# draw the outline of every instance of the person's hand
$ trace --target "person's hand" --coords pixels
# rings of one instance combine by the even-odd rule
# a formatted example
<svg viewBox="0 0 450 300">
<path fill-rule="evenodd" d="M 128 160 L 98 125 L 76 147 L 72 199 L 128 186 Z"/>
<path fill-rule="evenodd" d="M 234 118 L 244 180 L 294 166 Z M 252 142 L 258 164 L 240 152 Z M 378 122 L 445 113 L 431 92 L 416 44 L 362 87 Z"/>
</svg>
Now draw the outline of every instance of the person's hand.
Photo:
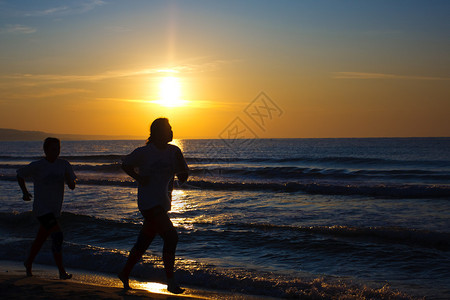
<svg viewBox="0 0 450 300">
<path fill-rule="evenodd" d="M 23 198 L 21 198 L 25 201 L 31 201 L 32 195 L 28 192 L 24 193 L 23 194 Z"/>
<path fill-rule="evenodd" d="M 74 180 L 69 180 L 67 183 L 68 187 L 72 190 L 74 190 L 76 185 L 76 179 Z"/>
</svg>

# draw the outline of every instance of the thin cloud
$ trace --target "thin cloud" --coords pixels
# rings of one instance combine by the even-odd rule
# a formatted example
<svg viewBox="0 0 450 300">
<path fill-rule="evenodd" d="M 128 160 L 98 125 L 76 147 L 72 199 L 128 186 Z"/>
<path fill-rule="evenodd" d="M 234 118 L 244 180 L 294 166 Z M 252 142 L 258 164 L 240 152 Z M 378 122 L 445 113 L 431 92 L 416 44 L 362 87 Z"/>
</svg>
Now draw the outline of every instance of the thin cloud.
<svg viewBox="0 0 450 300">
<path fill-rule="evenodd" d="M 234 63 L 242 61 L 238 59 L 231 59 L 227 60 L 223 59 L 212 59 L 209 57 L 199 57 L 197 58 L 193 58 L 189 60 L 198 61 L 193 63 L 186 62 L 181 64 L 178 67 L 174 68 L 180 72 L 187 73 L 199 73 L 216 71 L 220 69 L 224 65 Z"/>
<path fill-rule="evenodd" d="M 36 95 L 32 96 L 32 97 L 37 98 L 43 98 L 59 96 L 74 94 L 86 93 L 90 93 L 91 91 L 85 89 L 69 88 L 53 88 Z"/>
<path fill-rule="evenodd" d="M 394 74 L 376 73 L 354 72 L 334 72 L 334 79 L 361 79 L 365 80 L 372 79 L 383 79 L 400 80 L 398 79 L 409 80 L 450 80 L 450 78 L 446 77 L 440 77 L 420 76 L 400 75 Z"/>
<path fill-rule="evenodd" d="M 49 8 L 49 9 L 38 11 L 31 12 L 25 13 L 25 16 L 29 17 L 30 16 L 49 16 L 58 14 L 62 14 L 66 13 L 70 11 L 70 8 L 67 6 L 63 6 L 61 7 Z"/>
<path fill-rule="evenodd" d="M 196 108 L 210 108 L 231 109 L 235 109 L 236 105 L 240 105 L 235 102 L 223 102 L 204 100 L 183 100 L 183 107 Z M 101 101 L 127 102 L 135 103 L 150 104 L 164 105 L 163 100 L 151 100 L 139 99 L 117 98 L 96 98 L 96 100 Z"/>
<path fill-rule="evenodd" d="M 34 81 L 53 83 L 83 82 L 84 81 L 98 81 L 126 77 L 148 75 L 157 73 L 159 69 L 144 69 L 140 70 L 120 71 L 111 71 L 97 74 L 89 75 L 72 75 L 50 74 L 16 74 L 0 76 L 0 78 L 13 80 Z"/>
<path fill-rule="evenodd" d="M 25 73 L 5 75 L 0 75 L 0 79 L 11 80 L 20 80 L 21 85 L 30 85 L 30 81 L 41 84 L 49 84 L 75 82 L 89 82 L 129 77 L 148 76 L 160 75 L 164 73 L 172 74 L 173 73 L 183 75 L 181 74 L 198 73 L 216 70 L 219 65 L 226 63 L 226 61 L 219 61 L 221 60 L 211 62 L 198 64 L 186 64 L 168 68 L 167 67 L 149 68 L 129 70 L 122 70 L 110 71 L 96 74 L 86 75 L 80 75 L 72 74 L 68 75 L 58 74 L 30 74 Z"/>
<path fill-rule="evenodd" d="M 92 0 L 90 1 L 84 1 L 74 2 L 74 6 L 64 6 L 54 7 L 42 10 L 26 12 L 24 15 L 28 17 L 36 17 L 55 16 L 72 15 L 85 13 L 105 4 L 107 4 L 101 0 Z"/>
<path fill-rule="evenodd" d="M 9 24 L 2 28 L 0 28 L 0 33 L 22 34 L 31 34 L 37 31 L 36 29 L 25 25 L 17 24 L 11 25 L 13 24 Z"/>
<path fill-rule="evenodd" d="M 10 93 L 2 93 L 2 97 L 6 99 L 36 99 L 56 97 L 63 96 L 72 95 L 70 94 L 90 93 L 91 91 L 85 89 L 67 88 L 51 88 L 46 90 L 40 91 L 25 91 Z"/>
</svg>

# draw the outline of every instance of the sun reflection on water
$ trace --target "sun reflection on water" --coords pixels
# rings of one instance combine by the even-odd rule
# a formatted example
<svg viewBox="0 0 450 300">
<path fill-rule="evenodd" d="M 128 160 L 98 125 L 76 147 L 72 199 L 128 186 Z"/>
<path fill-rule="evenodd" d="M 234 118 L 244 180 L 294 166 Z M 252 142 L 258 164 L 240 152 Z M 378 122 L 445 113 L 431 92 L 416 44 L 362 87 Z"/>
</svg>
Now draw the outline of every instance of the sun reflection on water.
<svg viewBox="0 0 450 300">
<path fill-rule="evenodd" d="M 186 195 L 185 191 L 176 189 L 178 190 L 173 190 L 172 195 L 172 200 L 171 213 L 176 214 L 176 215 L 181 214 L 186 211 L 188 207 L 185 200 L 185 195 Z M 176 217 L 172 217 L 171 220 L 173 223 L 175 227 L 185 227 L 184 223 L 186 222 L 185 218 Z"/>
<path fill-rule="evenodd" d="M 171 141 L 171 145 L 172 144 L 180 148 L 182 152 L 184 151 L 183 146 L 183 140 L 179 139 L 174 139 Z"/>
<path fill-rule="evenodd" d="M 172 201 L 171 212 L 176 213 L 182 213 L 186 211 L 186 207 L 185 196 L 186 195 L 185 191 L 177 189 L 174 189 L 172 193 Z"/>
</svg>

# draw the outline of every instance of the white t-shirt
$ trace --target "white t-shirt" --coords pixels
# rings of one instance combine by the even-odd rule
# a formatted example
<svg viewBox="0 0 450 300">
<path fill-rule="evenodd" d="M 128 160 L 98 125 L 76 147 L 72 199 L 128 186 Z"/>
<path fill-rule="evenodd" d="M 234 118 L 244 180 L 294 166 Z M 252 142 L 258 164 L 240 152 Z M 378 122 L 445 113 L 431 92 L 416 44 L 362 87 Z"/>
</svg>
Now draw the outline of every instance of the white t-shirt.
<svg viewBox="0 0 450 300">
<path fill-rule="evenodd" d="M 149 183 L 144 186 L 138 185 L 138 206 L 139 210 L 146 210 L 154 207 L 158 205 L 162 206 L 166 211 L 170 211 L 171 207 L 171 200 L 169 196 L 169 185 L 176 174 L 188 171 L 188 167 L 180 149 L 176 145 L 168 144 L 166 149 L 160 150 L 151 143 L 145 146 L 137 148 L 133 152 L 122 159 L 124 165 L 130 166 L 136 168 L 139 175 L 149 177 Z"/>
<path fill-rule="evenodd" d="M 64 185 L 66 176 L 74 180 L 77 178 L 73 171 L 72 167 L 69 162 L 63 159 L 57 159 L 53 162 L 49 162 L 47 159 L 43 158 L 17 170 L 17 175 L 23 178 L 31 177 L 34 183 L 34 193 L 33 212 L 38 217 L 52 212 L 56 217 L 60 217 L 64 193 Z"/>
</svg>

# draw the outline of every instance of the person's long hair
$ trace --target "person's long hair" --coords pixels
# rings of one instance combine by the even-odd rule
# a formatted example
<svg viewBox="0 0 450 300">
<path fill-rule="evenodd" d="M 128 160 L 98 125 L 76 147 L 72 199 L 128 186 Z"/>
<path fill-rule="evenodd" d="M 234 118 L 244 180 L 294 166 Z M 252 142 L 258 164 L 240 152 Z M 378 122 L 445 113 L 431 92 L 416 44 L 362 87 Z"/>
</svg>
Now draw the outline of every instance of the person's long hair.
<svg viewBox="0 0 450 300">
<path fill-rule="evenodd" d="M 165 128 L 170 125 L 169 124 L 169 120 L 166 118 L 156 118 L 152 123 L 150 127 L 150 135 L 146 143 L 147 145 L 158 139 L 163 135 L 164 129 Z"/>
</svg>

